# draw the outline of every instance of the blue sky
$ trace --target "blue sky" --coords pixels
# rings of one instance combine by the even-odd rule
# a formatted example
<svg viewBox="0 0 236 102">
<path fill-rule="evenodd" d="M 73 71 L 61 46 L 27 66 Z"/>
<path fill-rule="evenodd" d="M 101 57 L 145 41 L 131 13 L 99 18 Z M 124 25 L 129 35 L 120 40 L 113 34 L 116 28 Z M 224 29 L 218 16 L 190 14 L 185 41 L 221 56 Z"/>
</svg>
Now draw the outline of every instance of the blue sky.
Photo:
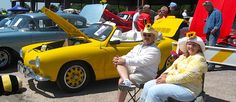
<svg viewBox="0 0 236 102">
<path fill-rule="evenodd" d="M 1 8 L 7 9 L 11 8 L 11 4 L 10 0 L 1 0 L 0 7 Z"/>
</svg>

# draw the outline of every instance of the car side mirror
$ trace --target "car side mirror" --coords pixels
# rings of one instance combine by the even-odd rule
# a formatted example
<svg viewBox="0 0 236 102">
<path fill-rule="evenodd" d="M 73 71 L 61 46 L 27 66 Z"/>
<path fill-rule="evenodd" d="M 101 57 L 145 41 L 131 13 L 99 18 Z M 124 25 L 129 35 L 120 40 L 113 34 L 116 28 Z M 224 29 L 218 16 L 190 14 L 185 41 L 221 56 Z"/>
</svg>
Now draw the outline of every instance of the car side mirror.
<svg viewBox="0 0 236 102">
<path fill-rule="evenodd" d="M 108 42 L 111 44 L 120 44 L 120 40 L 115 40 L 113 41 Z"/>
</svg>

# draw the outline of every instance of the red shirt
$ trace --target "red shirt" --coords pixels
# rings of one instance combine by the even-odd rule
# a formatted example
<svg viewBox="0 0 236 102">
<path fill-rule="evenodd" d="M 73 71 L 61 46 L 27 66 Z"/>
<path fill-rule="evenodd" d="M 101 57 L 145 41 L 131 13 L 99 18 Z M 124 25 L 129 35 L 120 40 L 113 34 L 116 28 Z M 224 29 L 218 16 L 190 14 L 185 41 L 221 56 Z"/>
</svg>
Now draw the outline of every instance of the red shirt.
<svg viewBox="0 0 236 102">
<path fill-rule="evenodd" d="M 138 29 L 139 31 L 143 31 L 144 30 L 145 24 L 150 23 L 152 23 L 150 14 L 148 13 L 143 12 L 143 14 L 142 12 L 138 18 L 138 22 L 137 23 Z"/>
</svg>

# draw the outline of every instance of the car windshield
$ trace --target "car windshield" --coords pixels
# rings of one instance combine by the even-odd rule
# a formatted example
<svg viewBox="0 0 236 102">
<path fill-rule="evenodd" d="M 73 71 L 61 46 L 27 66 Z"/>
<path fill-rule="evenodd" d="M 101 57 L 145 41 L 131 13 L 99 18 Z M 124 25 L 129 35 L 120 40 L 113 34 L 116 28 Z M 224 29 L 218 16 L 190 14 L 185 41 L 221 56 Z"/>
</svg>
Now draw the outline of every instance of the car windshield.
<svg viewBox="0 0 236 102">
<path fill-rule="evenodd" d="M 101 24 L 93 24 L 91 25 L 87 28 L 83 29 L 82 32 L 83 32 L 88 36 L 91 38 L 93 38 L 97 40 L 102 41 L 106 39 L 112 31 L 112 27 L 111 25 Z"/>
</svg>

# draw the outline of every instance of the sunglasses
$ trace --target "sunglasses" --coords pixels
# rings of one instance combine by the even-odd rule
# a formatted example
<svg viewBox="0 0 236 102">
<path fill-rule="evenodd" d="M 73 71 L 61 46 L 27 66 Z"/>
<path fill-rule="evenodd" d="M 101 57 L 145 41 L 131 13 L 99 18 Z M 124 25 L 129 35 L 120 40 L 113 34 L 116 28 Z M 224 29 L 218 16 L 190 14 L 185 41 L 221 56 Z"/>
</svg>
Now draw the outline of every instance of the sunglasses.
<svg viewBox="0 0 236 102">
<path fill-rule="evenodd" d="M 152 37 L 152 34 L 147 33 L 143 33 L 143 36 L 146 37 Z"/>
</svg>

